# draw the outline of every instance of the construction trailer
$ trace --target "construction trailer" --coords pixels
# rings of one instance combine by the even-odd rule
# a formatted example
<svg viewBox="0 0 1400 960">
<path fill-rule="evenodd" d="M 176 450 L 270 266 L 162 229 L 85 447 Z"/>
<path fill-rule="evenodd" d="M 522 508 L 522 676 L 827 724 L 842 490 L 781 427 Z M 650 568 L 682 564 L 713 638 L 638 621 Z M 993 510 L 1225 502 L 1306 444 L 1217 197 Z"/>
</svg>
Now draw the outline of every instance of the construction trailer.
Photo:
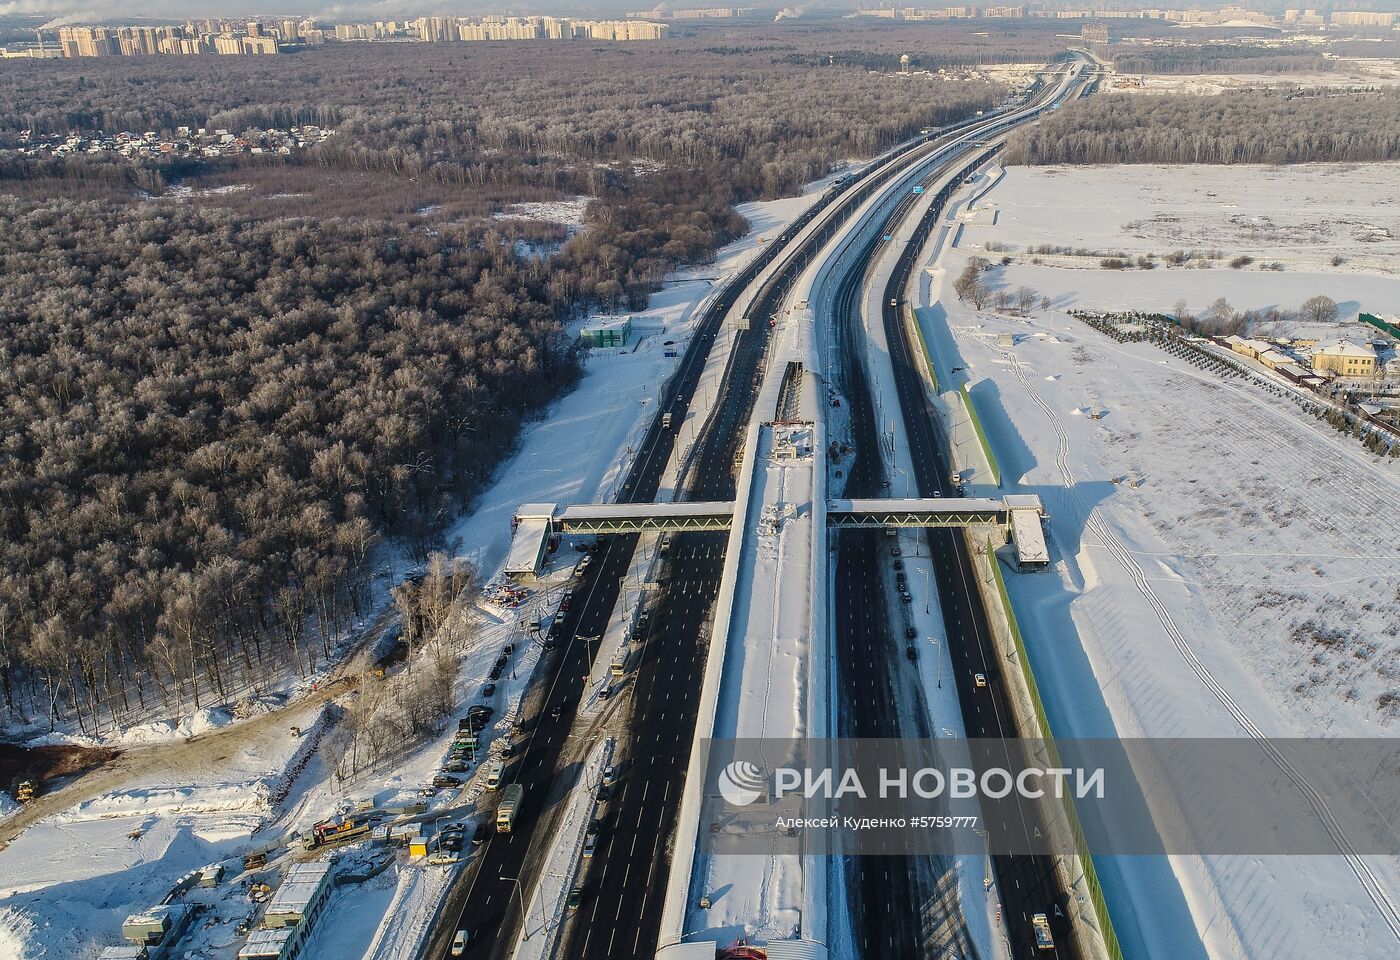
<svg viewBox="0 0 1400 960">
<path fill-rule="evenodd" d="M 293 864 L 268 905 L 263 918 L 264 927 L 273 929 L 296 926 L 309 927 L 322 910 L 328 898 L 331 887 L 331 863 L 327 860 Z"/>
<path fill-rule="evenodd" d="M 145 948 L 149 954 L 155 947 L 165 951 L 180 938 L 192 914 L 191 907 L 181 904 L 161 904 L 127 917 L 122 926 L 122 937 L 132 944 Z"/>
<path fill-rule="evenodd" d="M 238 960 L 295 960 L 305 940 L 300 927 L 285 927 L 273 929 L 259 929 L 252 932 L 238 954 Z"/>
</svg>

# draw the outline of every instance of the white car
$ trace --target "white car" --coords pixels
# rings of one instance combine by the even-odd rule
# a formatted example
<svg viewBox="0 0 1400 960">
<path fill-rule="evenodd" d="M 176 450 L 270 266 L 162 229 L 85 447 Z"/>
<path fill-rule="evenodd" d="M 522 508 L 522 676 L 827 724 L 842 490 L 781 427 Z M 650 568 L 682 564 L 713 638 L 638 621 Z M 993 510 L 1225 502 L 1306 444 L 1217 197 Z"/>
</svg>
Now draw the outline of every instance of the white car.
<svg viewBox="0 0 1400 960">
<path fill-rule="evenodd" d="M 465 955 L 467 939 L 467 932 L 464 930 L 457 930 L 451 946 L 451 956 L 458 957 Z"/>
<path fill-rule="evenodd" d="M 427 860 L 428 865 L 441 866 L 451 865 L 459 862 L 460 859 L 457 853 L 447 850 L 438 850 L 430 854 Z"/>
<path fill-rule="evenodd" d="M 974 683 L 976 688 L 985 688 L 987 685 L 987 680 L 985 675 L 981 673 L 976 673 L 974 676 Z"/>
</svg>

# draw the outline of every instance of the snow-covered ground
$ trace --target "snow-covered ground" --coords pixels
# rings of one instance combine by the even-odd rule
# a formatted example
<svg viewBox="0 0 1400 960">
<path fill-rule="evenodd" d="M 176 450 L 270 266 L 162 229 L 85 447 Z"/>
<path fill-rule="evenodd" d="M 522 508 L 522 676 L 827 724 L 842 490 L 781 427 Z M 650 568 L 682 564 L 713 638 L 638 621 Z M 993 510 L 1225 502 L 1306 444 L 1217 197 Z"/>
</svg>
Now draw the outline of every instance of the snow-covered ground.
<svg viewBox="0 0 1400 960">
<path fill-rule="evenodd" d="M 1081 257 L 1042 256 L 1053 267 L 1016 276 L 1019 284 L 1071 267 L 1099 271 L 1099 261 L 1106 252 L 1166 255 L 1178 250 L 1220 250 L 1225 257 L 1206 270 L 1164 266 L 1148 271 L 1133 269 L 1096 276 L 1088 287 L 1072 276 L 1059 285 L 1066 296 L 1091 292 L 1096 303 L 1109 308 L 1152 304 L 1168 310 L 1178 295 L 1199 309 L 1223 294 L 1239 309 L 1278 306 L 1292 309 L 1313 293 L 1330 294 L 1354 320 L 1357 306 L 1395 304 L 1400 274 L 1400 163 L 1308 164 L 1287 167 L 1261 166 L 1153 165 L 1013 168 L 981 205 L 984 213 L 967 224 L 960 248 L 975 250 L 984 243 L 1006 244 L 1018 267 L 1031 256 L 1027 248 L 1048 244 L 1090 252 Z M 1238 255 L 1250 255 L 1257 262 L 1239 271 L 1228 268 L 1228 260 Z M 1274 262 L 1283 264 L 1282 272 L 1263 269 Z M 987 256 L 998 260 L 1002 251 L 986 251 Z"/>
<path fill-rule="evenodd" d="M 236 856 L 253 843 L 305 826 L 358 799 L 384 801 L 397 794 L 413 794 L 437 769 L 451 734 L 338 785 L 319 751 L 302 756 L 288 726 L 311 730 L 322 707 L 290 709 L 275 719 L 236 724 L 227 710 L 215 707 L 181 718 L 152 721 L 125 731 L 120 745 L 143 751 L 126 778 L 113 772 L 109 789 L 26 829 L 0 853 L 0 956 L 8 960 L 53 960 L 94 956 L 101 945 L 116 943 L 124 916 L 160 901 L 184 872 Z M 694 309 L 719 278 L 738 269 L 771 237 L 819 195 L 825 180 L 795 198 L 740 206 L 752 226 L 749 235 L 720 251 L 716 263 L 686 274 L 655 296 L 641 320 L 648 333 L 623 351 L 595 351 L 580 386 L 524 431 L 516 455 L 499 471 L 496 483 L 448 533 L 449 542 L 488 575 L 499 569 L 509 547 L 511 515 L 521 502 L 585 502 L 609 498 L 656 404 L 658 386 L 680 361 L 664 356 L 670 341 L 681 354 L 698 318 Z M 400 864 L 366 882 L 338 887 L 303 956 L 316 960 L 411 956 L 445 889 L 449 870 Z M 479 603 L 476 630 L 463 651 L 457 691 L 461 701 L 475 700 L 501 645 L 518 634 L 517 617 L 537 609 L 547 617 L 562 595 L 573 558 L 561 550 L 548 579 L 519 610 Z M 208 960 L 232 958 L 242 941 L 232 927 L 251 910 L 245 893 L 227 886 L 203 897 L 211 906 L 184 943 Z M 521 643 L 495 693 L 496 721 L 484 734 L 489 743 L 505 732 L 538 656 L 538 646 Z M 428 816 L 472 819 L 481 788 L 475 784 L 434 797 Z M 290 688 L 309 689 L 314 679 Z M 161 750 L 175 751 L 164 763 Z"/>
<path fill-rule="evenodd" d="M 1241 90 L 1280 87 L 1290 89 L 1301 87 L 1317 88 L 1362 89 L 1391 86 L 1400 83 L 1400 65 L 1394 59 L 1342 57 L 1332 60 L 1333 69 L 1327 72 L 1296 73 L 1157 75 L 1125 74 L 1115 78 L 1109 85 L 1112 90 L 1140 93 L 1184 93 L 1211 95 Z"/>
<path fill-rule="evenodd" d="M 1198 309 L 1222 295 L 1239 309 L 1291 306 L 1320 291 L 1343 303 L 1343 312 L 1400 301 L 1400 280 L 1373 265 L 1400 252 L 1388 197 L 1399 179 L 1394 164 L 1350 167 L 1014 169 L 985 199 L 1000 215 L 969 218 L 933 280 L 933 304 L 919 315 L 942 370 L 961 365 L 1001 465 L 1007 490 L 1039 493 L 1050 515 L 1051 573 L 1007 577 L 1052 724 L 1059 736 L 1390 736 L 1400 721 L 1400 464 L 1379 460 L 1278 397 L 1239 381 L 1222 381 L 1147 344 L 1118 344 L 1063 313 L 1068 307 L 1169 310 L 1178 298 Z M 1400 946 L 1382 918 L 1400 887 L 1400 867 L 1393 858 L 1367 858 L 1367 872 L 1341 858 L 1098 858 L 1120 934 L 1133 957 L 1390 957 Z M 1105 271 L 1088 264 L 1034 266 L 1023 261 L 1025 247 L 1044 243 L 1157 252 L 1200 245 L 1307 265 L 1306 269 Z M 974 311 L 951 296 L 951 278 L 989 243 L 1008 245 L 1014 263 L 992 271 L 993 285 L 1030 285 L 1054 302 L 1024 318 Z M 998 333 L 1017 334 L 1015 348 L 996 348 Z M 1325 262 L 1334 253 L 1349 259 L 1338 268 Z M 1175 800 L 1164 790 L 1150 802 Z"/>
</svg>

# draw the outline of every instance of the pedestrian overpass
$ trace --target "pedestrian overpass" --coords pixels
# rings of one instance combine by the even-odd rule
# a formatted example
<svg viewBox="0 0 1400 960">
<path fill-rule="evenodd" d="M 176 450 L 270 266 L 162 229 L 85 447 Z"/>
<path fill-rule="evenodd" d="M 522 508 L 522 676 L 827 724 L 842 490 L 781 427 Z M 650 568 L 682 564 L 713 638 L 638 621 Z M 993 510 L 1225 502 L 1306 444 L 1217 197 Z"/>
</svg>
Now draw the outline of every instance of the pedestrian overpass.
<svg viewBox="0 0 1400 960">
<path fill-rule="evenodd" d="M 688 501 L 668 503 L 620 503 L 561 505 L 550 503 L 524 504 L 514 516 L 514 536 L 505 573 L 526 580 L 537 575 L 551 537 L 558 535 L 592 535 L 649 532 L 682 532 L 728 530 L 733 523 L 734 503 L 727 502 Z M 951 528 L 995 525 L 1006 530 L 1014 544 L 1021 569 L 1041 569 L 1049 563 L 1042 528 L 1043 506 L 1039 496 L 1022 494 L 995 498 L 952 498 L 828 500 L 826 514 L 829 528 Z"/>
</svg>

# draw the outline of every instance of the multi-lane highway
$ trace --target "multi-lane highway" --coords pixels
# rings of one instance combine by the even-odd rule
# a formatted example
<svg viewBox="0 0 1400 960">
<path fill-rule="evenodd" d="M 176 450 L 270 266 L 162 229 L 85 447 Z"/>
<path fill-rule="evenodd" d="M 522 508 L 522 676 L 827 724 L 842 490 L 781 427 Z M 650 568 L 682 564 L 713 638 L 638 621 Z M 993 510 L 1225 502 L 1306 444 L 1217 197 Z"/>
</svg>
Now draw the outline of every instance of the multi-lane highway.
<svg viewBox="0 0 1400 960">
<path fill-rule="evenodd" d="M 906 619 L 894 615 L 892 541 L 876 531 L 841 531 L 836 540 L 836 645 L 841 664 L 862 666 L 842 672 L 838 720 L 841 737 L 929 736 L 927 712 L 917 674 L 904 656 Z M 949 906 L 949 865 L 940 858 L 924 856 L 863 857 L 849 864 L 847 882 L 853 895 L 852 928 L 863 955 L 975 957 L 966 926 Z M 999 664 L 961 535 L 945 530 L 918 532 L 931 550 L 967 733 L 975 737 L 1017 737 Z M 941 496 L 952 468 L 937 435 L 939 421 L 919 376 L 902 319 L 904 291 L 920 251 L 965 170 L 948 176 L 958 166 L 980 161 L 987 151 L 977 148 L 955 155 L 921 181 L 925 189 L 941 177 L 949 182 L 911 233 L 879 300 L 917 487 L 906 496 Z M 838 374 L 842 391 L 848 397 L 856 453 L 847 482 L 847 497 L 889 496 L 889 481 L 879 449 L 881 435 L 866 377 L 860 307 L 871 273 L 918 199 L 911 191 L 874 233 L 838 286 L 833 308 L 841 361 Z M 1013 956 L 1074 956 L 1063 918 L 1066 893 L 1059 887 L 1051 858 L 999 857 L 994 859 Z M 1053 951 L 1036 951 L 1029 916 L 1038 912 L 1050 913 L 1058 947 Z M 1018 811 L 1025 830 L 1043 828 L 1043 811 L 1031 806 Z M 976 672 L 991 678 L 988 688 L 976 689 L 971 679 Z"/>
<path fill-rule="evenodd" d="M 697 534 L 677 538 L 624 709 L 632 711 L 629 728 L 636 732 L 624 779 L 605 811 L 606 837 L 583 882 L 588 899 L 569 926 L 569 950 L 585 956 L 644 956 L 654 948 L 658 910 L 647 908 L 665 880 L 665 843 L 674 824 L 676 790 L 690 742 L 703 655 L 702 637 L 722 565 L 724 536 Z M 522 898 L 528 900 L 549 843 L 558 802 L 575 784 L 578 757 L 588 742 L 574 731 L 582 684 L 598 651 L 597 642 L 613 613 L 638 537 L 606 537 L 577 593 L 583 600 L 562 616 L 559 653 L 542 667 L 521 709 L 523 746 L 507 776 L 526 788 L 517 831 L 493 836 L 478 851 L 450 898 L 425 954 L 446 957 L 455 930 L 468 931 L 467 957 L 504 957 L 519 930 Z M 800 269 L 860 203 L 906 161 L 930 149 L 926 138 L 904 144 L 874 161 L 857 176 L 830 188 L 711 299 L 659 408 L 681 422 L 692 403 L 707 358 L 725 317 L 776 259 L 788 261 L 766 281 L 745 312 L 760 318 L 774 312 Z M 733 496 L 730 462 L 753 399 L 754 376 L 767 338 L 767 323 L 759 319 L 737 339 L 716 409 L 697 439 L 694 472 L 683 484 L 691 496 Z M 676 437 L 653 419 L 621 488 L 618 499 L 627 502 L 653 501 Z M 824 215 L 828 222 L 800 244 L 790 243 L 810 222 Z"/>
<path fill-rule="evenodd" d="M 724 534 L 676 534 L 662 569 L 661 584 L 641 651 L 618 709 L 627 721 L 621 780 L 601 807 L 602 829 L 598 851 L 581 872 L 584 899 L 566 927 L 565 953 L 585 958 L 651 956 L 655 947 L 668 847 L 693 730 L 705 649 L 705 632 L 723 564 Z M 638 539 L 634 535 L 605 538 L 570 612 L 563 615 L 560 651 L 542 666 L 522 710 L 521 750 L 508 776 L 526 788 L 517 831 L 492 837 L 476 854 L 443 914 L 427 956 L 445 956 L 454 931 L 469 932 L 468 957 L 505 957 L 519 929 L 522 898 L 528 901 L 549 844 L 560 801 L 575 787 L 579 758 L 596 732 L 575 721 L 583 683 L 597 652 L 596 640 L 612 615 Z M 872 163 L 857 177 L 831 188 L 712 299 L 659 408 L 683 421 L 721 324 L 736 304 L 745 304 L 751 327 L 737 336 L 718 400 L 700 433 L 680 487 L 687 498 L 724 500 L 734 496 L 733 458 L 747 425 L 767 338 L 767 318 L 777 313 L 802 270 L 871 195 L 900 170 L 943 146 L 945 135 L 907 144 Z M 654 499 L 676 437 L 656 418 L 650 425 L 620 491 L 620 500 L 643 503 Z M 916 875 L 922 865 L 907 873 L 908 897 L 920 883 L 926 905 L 933 885 Z M 754 294 L 753 284 L 774 261 L 780 263 Z M 993 123 L 985 118 L 963 125 L 980 131 Z M 874 883 L 867 892 L 889 899 Z M 906 939 L 920 937 L 913 924 Z"/>
<path fill-rule="evenodd" d="M 1006 662 L 997 652 L 963 534 L 949 530 L 920 530 L 932 557 L 953 671 L 968 737 L 1005 739 L 1008 767 L 1034 765 L 1020 740 L 1005 679 Z M 921 248 L 944 211 L 948 190 L 931 205 L 900 255 L 880 297 L 881 311 L 917 490 L 915 496 L 927 497 L 947 493 L 952 466 L 940 419 L 921 376 L 903 314 L 906 289 Z M 1002 914 L 1013 956 L 1078 957 L 1078 950 L 1068 928 L 1068 896 L 1056 872 L 1055 858 L 1047 856 L 993 856 L 992 861 L 1003 906 Z M 1019 799 L 1014 812 L 1021 822 L 995 824 L 996 831 L 1021 830 L 1028 836 L 1046 834 L 1046 812 L 1042 805 Z M 1056 945 L 1053 950 L 1037 950 L 1030 920 L 1034 913 L 1047 913 Z M 988 679 L 987 687 L 977 688 L 972 680 L 979 672 Z M 1078 96 L 1086 85 L 1082 80 L 1067 95 Z"/>
</svg>

